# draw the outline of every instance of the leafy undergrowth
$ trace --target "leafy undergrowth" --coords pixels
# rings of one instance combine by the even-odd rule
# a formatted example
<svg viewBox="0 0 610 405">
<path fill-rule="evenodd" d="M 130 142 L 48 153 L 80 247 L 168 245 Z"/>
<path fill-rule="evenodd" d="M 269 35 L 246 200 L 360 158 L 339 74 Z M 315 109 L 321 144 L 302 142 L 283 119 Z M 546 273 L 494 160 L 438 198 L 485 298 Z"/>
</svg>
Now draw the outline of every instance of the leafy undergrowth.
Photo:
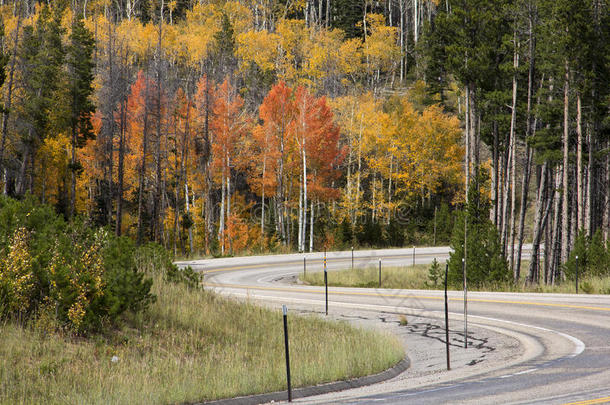
<svg viewBox="0 0 610 405">
<path fill-rule="evenodd" d="M 0 325 L 0 403 L 130 403 L 177 403 L 199 401 L 285 389 L 285 369 L 281 314 L 250 303 L 241 303 L 221 297 L 212 293 L 165 281 L 160 274 L 154 277 L 153 292 L 159 299 L 145 312 L 130 316 L 121 328 L 86 338 L 44 333 L 34 328 L 7 321 Z M 314 316 L 309 317 L 289 316 L 289 324 L 293 386 L 301 386 L 371 374 L 393 366 L 404 356 L 402 345 L 392 336 L 355 328 L 345 323 L 329 322 Z"/>
<path fill-rule="evenodd" d="M 418 264 L 414 266 L 388 267 L 382 267 L 382 288 L 395 289 L 442 289 L 444 281 L 444 265 L 439 266 L 440 272 L 430 271 L 430 265 Z M 474 291 L 549 293 L 575 293 L 575 283 L 573 279 L 555 285 L 537 284 L 529 284 L 523 279 L 516 283 L 509 282 L 493 283 L 484 283 L 475 289 L 470 288 Z M 372 288 L 377 288 L 379 284 L 379 276 L 378 267 L 373 266 L 365 268 L 359 268 L 327 272 L 329 286 Z M 610 294 L 610 277 L 592 276 L 585 276 L 579 280 L 579 293 L 590 294 Z M 300 279 L 305 283 L 311 285 L 324 285 L 323 272 L 308 272 L 304 278 L 301 274 Z M 521 268 L 526 270 L 529 262 L 524 261 Z"/>
</svg>

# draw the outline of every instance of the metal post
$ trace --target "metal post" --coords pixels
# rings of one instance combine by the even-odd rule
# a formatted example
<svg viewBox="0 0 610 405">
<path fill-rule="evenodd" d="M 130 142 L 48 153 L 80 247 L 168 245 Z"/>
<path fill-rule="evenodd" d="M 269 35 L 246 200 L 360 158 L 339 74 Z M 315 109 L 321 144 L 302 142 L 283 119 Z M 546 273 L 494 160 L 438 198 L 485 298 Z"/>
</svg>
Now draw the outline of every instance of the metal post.
<svg viewBox="0 0 610 405">
<path fill-rule="evenodd" d="M 463 278 L 464 300 L 464 346 L 466 349 L 468 345 L 467 328 L 467 280 L 466 263 L 464 259 L 462 259 L 463 267 Z"/>
<path fill-rule="evenodd" d="M 578 256 L 575 256 L 576 262 L 576 273 L 575 286 L 576 294 L 578 294 Z"/>
<path fill-rule="evenodd" d="M 354 248 L 352 245 L 351 250 L 351 268 L 353 271 L 354 267 Z"/>
<path fill-rule="evenodd" d="M 415 246 L 413 246 L 412 261 L 412 266 L 415 267 Z"/>
<path fill-rule="evenodd" d="M 287 320 L 287 310 L 286 305 L 283 305 L 283 315 L 284 337 L 285 348 L 286 368 L 287 382 L 288 398 L 289 403 L 292 401 L 291 384 L 290 368 L 289 351 L 288 331 Z"/>
<path fill-rule="evenodd" d="M 382 270 L 381 259 L 379 259 L 379 288 L 381 288 L 381 272 Z"/>
<path fill-rule="evenodd" d="M 446 356 L 447 370 L 450 370 L 450 357 L 449 336 L 449 327 L 448 308 L 448 304 L 447 287 L 448 283 L 447 279 L 448 273 L 448 264 L 446 264 L 445 277 L 444 291 L 445 307 L 445 326 L 446 348 Z"/>
<path fill-rule="evenodd" d="M 325 314 L 328 315 L 328 286 L 327 269 L 326 250 L 324 252 L 324 272 L 325 292 Z"/>
</svg>

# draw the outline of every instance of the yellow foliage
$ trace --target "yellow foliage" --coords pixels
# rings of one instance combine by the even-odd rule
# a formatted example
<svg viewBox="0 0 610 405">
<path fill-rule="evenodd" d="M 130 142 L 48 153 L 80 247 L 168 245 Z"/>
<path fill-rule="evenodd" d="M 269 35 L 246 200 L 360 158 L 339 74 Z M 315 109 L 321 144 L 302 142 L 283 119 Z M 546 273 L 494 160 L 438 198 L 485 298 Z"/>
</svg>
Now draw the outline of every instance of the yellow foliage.
<svg viewBox="0 0 610 405">
<path fill-rule="evenodd" d="M 411 103 L 403 98 L 398 109 L 391 116 L 391 122 L 387 135 L 396 144 L 392 157 L 396 163 L 396 177 L 401 188 L 408 193 L 415 193 L 426 195 L 437 190 L 443 182 L 450 184 L 459 184 L 463 183 L 461 166 L 463 151 L 459 121 L 456 117 L 446 115 L 439 106 L 431 106 L 425 109 L 421 114 L 416 112 Z"/>
<path fill-rule="evenodd" d="M 254 62 L 262 71 L 272 71 L 275 67 L 278 56 L 278 47 L 279 35 L 263 30 L 261 31 L 248 31 L 237 35 L 236 40 L 237 47 L 236 54 L 240 62 L 240 67 L 242 71 L 247 71 Z"/>
<path fill-rule="evenodd" d="M 60 134 L 54 137 L 49 137 L 45 138 L 37 153 L 37 158 L 36 162 L 37 168 L 37 172 L 41 176 L 40 181 L 35 183 L 36 193 L 42 197 L 44 201 L 55 205 L 59 200 L 62 194 L 66 192 L 64 189 L 65 184 L 63 182 L 66 177 L 68 172 L 69 152 L 71 149 L 69 137 L 64 134 Z"/>
<path fill-rule="evenodd" d="M 143 25 L 138 19 L 134 19 L 130 20 L 123 20 L 117 28 L 117 33 L 120 38 L 130 38 L 126 43 L 130 52 L 136 55 L 143 60 L 146 60 L 153 52 L 158 41 L 158 29 L 154 24 L 150 23 Z"/>
<path fill-rule="evenodd" d="M 354 38 L 342 42 L 339 48 L 339 67 L 342 73 L 346 75 L 354 75 L 361 71 L 363 67 L 362 58 L 363 57 L 362 50 L 362 41 L 358 39 Z"/>
<path fill-rule="evenodd" d="M 68 310 L 68 319 L 75 330 L 79 331 L 85 315 L 92 300 L 103 295 L 104 282 L 102 277 L 104 272 L 104 263 L 101 249 L 107 244 L 108 232 L 102 228 L 97 230 L 90 245 L 81 245 L 77 240 L 73 243 L 79 260 L 67 260 L 56 247 L 49 265 L 49 272 L 51 279 L 50 295 L 54 301 L 61 302 L 72 297 L 62 296 L 62 291 L 66 291 L 66 286 L 58 286 L 55 280 L 66 278 L 68 283 L 77 294 L 76 299 L 70 303 Z"/>
<path fill-rule="evenodd" d="M 1 305 L 6 307 L 0 309 L 7 310 L 11 313 L 24 312 L 29 309 L 31 297 L 34 291 L 34 276 L 32 272 L 31 258 L 29 253 L 28 244 L 29 234 L 25 228 L 17 228 L 10 241 L 7 254 L 0 261 L 0 294 L 4 291 L 9 296 L 5 297 L 0 295 L 5 300 Z"/>
<path fill-rule="evenodd" d="M 392 69 L 398 61 L 400 54 L 400 49 L 397 43 L 397 28 L 384 25 L 386 24 L 383 16 L 379 14 L 367 14 L 367 28 L 368 34 L 365 41 L 363 51 L 370 66 L 371 73 L 378 70 L 385 71 Z"/>
<path fill-rule="evenodd" d="M 279 22 L 277 27 L 277 31 L 280 38 L 280 59 L 278 65 L 278 78 L 286 82 L 290 85 L 301 84 L 303 77 L 302 67 L 305 59 L 305 52 L 309 43 L 310 31 L 302 20 L 288 20 L 284 19 Z"/>
</svg>

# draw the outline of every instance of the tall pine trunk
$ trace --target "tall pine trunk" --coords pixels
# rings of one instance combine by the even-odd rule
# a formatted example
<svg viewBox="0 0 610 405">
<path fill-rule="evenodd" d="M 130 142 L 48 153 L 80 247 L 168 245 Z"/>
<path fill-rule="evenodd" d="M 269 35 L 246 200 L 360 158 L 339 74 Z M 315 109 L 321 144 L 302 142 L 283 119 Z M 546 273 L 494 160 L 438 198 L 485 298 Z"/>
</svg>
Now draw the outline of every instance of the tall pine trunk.
<svg viewBox="0 0 610 405">
<path fill-rule="evenodd" d="M 570 186 L 569 181 L 569 65 L 566 59 L 565 64 L 564 91 L 564 108 L 563 131 L 563 158 L 562 203 L 562 208 L 561 227 L 562 231 L 561 248 L 561 254 L 560 259 L 562 264 L 568 261 L 569 245 L 569 224 L 569 195 L 568 191 Z"/>
</svg>

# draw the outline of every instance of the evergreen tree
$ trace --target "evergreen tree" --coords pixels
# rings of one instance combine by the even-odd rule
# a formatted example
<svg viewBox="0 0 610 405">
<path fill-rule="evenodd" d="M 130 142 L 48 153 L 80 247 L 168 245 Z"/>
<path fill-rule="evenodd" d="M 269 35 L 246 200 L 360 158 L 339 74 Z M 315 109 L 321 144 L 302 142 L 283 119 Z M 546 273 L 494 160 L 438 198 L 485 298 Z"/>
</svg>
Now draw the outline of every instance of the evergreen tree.
<svg viewBox="0 0 610 405">
<path fill-rule="evenodd" d="M 346 0 L 333 0 L 331 7 L 332 8 L 331 15 L 332 15 L 331 24 L 332 28 L 338 28 L 344 31 L 347 38 L 362 38 L 364 34 L 362 24 L 359 24 L 362 20 L 364 9 L 364 3 L 360 1 Z"/>
<path fill-rule="evenodd" d="M 222 15 L 221 30 L 214 35 L 215 45 L 214 43 L 213 58 L 214 66 L 217 73 L 217 78 L 220 82 L 227 75 L 232 75 L 236 68 L 237 62 L 235 56 L 235 35 L 233 26 L 227 14 L 223 13 Z"/>
<path fill-rule="evenodd" d="M 68 87 L 70 103 L 70 114 L 69 119 L 71 131 L 71 142 L 72 146 L 70 167 L 71 171 L 71 193 L 70 216 L 75 213 L 76 177 L 81 169 L 76 157 L 76 149 L 83 146 L 86 140 L 93 137 L 91 115 L 95 109 L 91 100 L 94 65 L 92 55 L 95 46 L 93 36 L 85 26 L 82 19 L 74 19 L 67 56 L 68 78 Z"/>
<path fill-rule="evenodd" d="M 486 282 L 505 282 L 510 280 L 511 275 L 508 269 L 508 264 L 502 253 L 502 248 L 497 230 L 488 218 L 489 206 L 489 200 L 480 191 L 477 185 L 481 186 L 485 183 L 485 179 L 481 173 L 473 179 L 468 193 L 467 203 L 464 210 L 460 213 L 456 219 L 451 241 L 451 247 L 453 251 L 450 255 L 448 281 L 452 285 L 457 287 L 462 285 L 463 274 L 462 260 L 466 252 L 466 265 L 468 285 L 476 287 Z M 463 245 L 466 240 L 466 251 Z"/>
<path fill-rule="evenodd" d="M 34 26 L 25 26 L 23 34 L 23 39 L 18 51 L 18 55 L 21 72 L 21 83 L 23 94 L 23 101 L 17 115 L 17 130 L 20 136 L 19 143 L 18 168 L 16 166 L 14 194 L 21 195 L 33 188 L 34 173 L 27 174 L 28 170 L 32 170 L 37 149 L 48 135 L 59 132 L 63 125 L 62 109 L 63 103 L 60 90 L 62 79 L 62 66 L 64 62 L 65 56 L 61 38 L 63 31 L 61 27 L 61 10 L 52 10 L 45 4 L 41 9 L 39 18 Z"/>
</svg>

